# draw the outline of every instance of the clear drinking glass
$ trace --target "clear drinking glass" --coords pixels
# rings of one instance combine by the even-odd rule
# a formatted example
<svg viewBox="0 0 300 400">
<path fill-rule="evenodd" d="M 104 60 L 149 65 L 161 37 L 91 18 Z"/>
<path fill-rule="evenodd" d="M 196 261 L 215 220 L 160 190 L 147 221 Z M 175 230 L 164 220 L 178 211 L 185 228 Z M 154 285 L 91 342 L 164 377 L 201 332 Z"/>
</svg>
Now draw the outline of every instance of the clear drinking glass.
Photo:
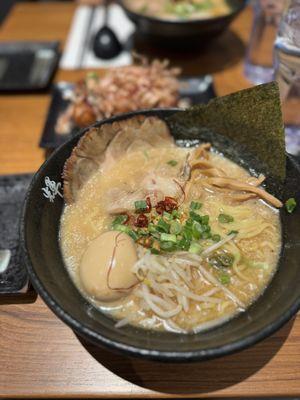
<svg viewBox="0 0 300 400">
<path fill-rule="evenodd" d="M 287 151 L 293 154 L 300 155 L 300 0 L 291 0 L 286 9 L 281 20 L 277 37 L 275 43 L 275 77 L 279 85 L 280 93 L 282 104 L 283 116 L 285 124 L 286 140 Z"/>
<path fill-rule="evenodd" d="M 274 79 L 273 54 L 273 44 L 275 40 L 279 23 L 284 7 L 286 0 L 252 0 L 254 16 L 252 28 L 249 45 L 247 51 L 244 69 L 246 77 L 255 84 L 259 84 L 268 82 Z"/>
</svg>

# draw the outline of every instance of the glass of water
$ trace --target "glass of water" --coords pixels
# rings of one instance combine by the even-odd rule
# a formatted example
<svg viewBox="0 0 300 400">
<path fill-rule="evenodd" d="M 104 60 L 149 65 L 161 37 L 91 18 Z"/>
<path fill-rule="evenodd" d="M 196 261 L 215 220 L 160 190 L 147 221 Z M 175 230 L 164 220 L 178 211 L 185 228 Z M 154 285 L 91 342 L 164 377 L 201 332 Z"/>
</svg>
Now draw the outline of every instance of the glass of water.
<svg viewBox="0 0 300 400">
<path fill-rule="evenodd" d="M 247 51 L 244 70 L 246 76 L 252 83 L 259 84 L 268 82 L 274 79 L 273 54 L 273 44 L 275 40 L 279 23 L 284 7 L 286 0 L 252 0 L 254 16 L 253 22 L 249 45 Z"/>
<path fill-rule="evenodd" d="M 282 17 L 275 43 L 275 77 L 279 85 L 282 104 L 283 115 L 285 124 L 286 140 L 287 151 L 296 155 L 300 155 L 300 0 L 291 0 Z"/>
</svg>

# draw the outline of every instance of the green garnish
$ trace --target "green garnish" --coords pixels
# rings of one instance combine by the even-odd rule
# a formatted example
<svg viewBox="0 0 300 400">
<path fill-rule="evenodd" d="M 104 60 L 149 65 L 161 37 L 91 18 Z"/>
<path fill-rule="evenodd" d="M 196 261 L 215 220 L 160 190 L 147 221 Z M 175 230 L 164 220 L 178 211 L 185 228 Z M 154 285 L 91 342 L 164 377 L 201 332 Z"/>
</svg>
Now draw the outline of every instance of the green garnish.
<svg viewBox="0 0 300 400">
<path fill-rule="evenodd" d="M 199 210 L 202 206 L 203 205 L 199 202 L 192 201 L 190 205 L 190 209 L 194 211 L 197 210 Z"/>
<path fill-rule="evenodd" d="M 207 215 L 205 215 L 201 217 L 201 223 L 205 225 L 208 225 L 209 221 L 209 216 Z"/>
<path fill-rule="evenodd" d="M 182 250 L 187 251 L 189 249 L 190 245 L 190 241 L 185 238 L 183 238 L 177 243 L 177 247 Z"/>
<path fill-rule="evenodd" d="M 202 236 L 203 231 L 202 227 L 200 223 L 196 221 L 194 221 L 192 228 L 192 234 L 194 238 L 194 239 L 199 240 Z"/>
<path fill-rule="evenodd" d="M 209 232 L 203 232 L 202 235 L 203 240 L 204 239 L 208 239 L 211 238 L 211 233 Z"/>
<path fill-rule="evenodd" d="M 221 236 L 218 234 L 213 234 L 211 238 L 214 242 L 219 242 L 221 240 Z"/>
<path fill-rule="evenodd" d="M 182 227 L 180 223 L 176 221 L 172 221 L 170 225 L 170 232 L 171 234 L 175 234 L 176 235 L 180 233 L 182 229 Z"/>
<path fill-rule="evenodd" d="M 173 218 L 178 218 L 180 216 L 178 210 L 173 210 L 171 214 Z"/>
<path fill-rule="evenodd" d="M 221 212 L 218 217 L 218 221 L 221 223 L 229 223 L 234 221 L 234 218 L 231 216 L 227 214 L 222 214 Z"/>
<path fill-rule="evenodd" d="M 234 262 L 234 255 L 228 252 L 220 251 L 218 252 L 217 252 L 209 258 L 209 261 L 210 265 L 211 265 L 218 268 L 227 268 L 232 267 L 232 266 Z"/>
<path fill-rule="evenodd" d="M 128 235 L 135 241 L 139 239 L 139 235 L 132 229 L 127 226 L 123 225 L 119 224 L 121 225 L 115 225 L 114 228 L 115 230 L 126 233 Z"/>
<path fill-rule="evenodd" d="M 269 264 L 268 264 L 265 262 L 256 262 L 252 261 L 254 262 L 250 262 L 250 266 L 254 268 L 264 269 L 265 270 L 269 269 Z"/>
<path fill-rule="evenodd" d="M 128 216 L 126 215 L 118 215 L 114 220 L 112 223 L 113 228 L 116 225 L 123 224 L 128 220 Z"/>
<path fill-rule="evenodd" d="M 193 242 L 192 242 L 190 246 L 188 251 L 191 253 L 198 254 L 200 254 L 201 253 L 203 249 L 202 249 L 201 245 L 197 244 L 199 243 Z"/>
<path fill-rule="evenodd" d="M 157 230 L 155 225 L 153 223 L 149 223 L 148 227 L 147 228 L 148 231 L 150 235 L 157 239 L 161 238 L 160 237 L 160 233 Z"/>
<path fill-rule="evenodd" d="M 143 153 L 146 159 L 148 160 L 149 159 L 149 155 L 146 149 L 145 151 L 144 149 Z"/>
<path fill-rule="evenodd" d="M 163 213 L 163 217 L 168 220 L 171 221 L 173 218 L 171 214 L 165 211 Z"/>
<path fill-rule="evenodd" d="M 149 236 L 149 232 L 146 230 L 140 228 L 137 230 L 137 234 L 140 236 Z"/>
<path fill-rule="evenodd" d="M 136 201 L 134 202 L 135 210 L 138 211 L 146 211 L 148 207 L 147 206 L 147 202 L 144 200 L 138 200 L 140 201 Z"/>
<path fill-rule="evenodd" d="M 183 227 L 182 234 L 183 238 L 188 241 L 190 242 L 193 238 L 192 229 L 193 228 L 186 225 Z"/>
<path fill-rule="evenodd" d="M 292 213 L 295 209 L 297 205 L 297 203 L 295 199 L 296 198 L 290 198 L 285 202 L 285 206 L 288 213 Z"/>
<path fill-rule="evenodd" d="M 172 242 L 169 242 L 165 241 L 167 242 L 162 241 L 160 244 L 160 248 L 165 251 L 174 251 L 176 249 L 176 245 Z"/>
<path fill-rule="evenodd" d="M 160 240 L 164 242 L 170 242 L 177 243 L 176 235 L 174 234 L 172 234 L 162 233 L 160 237 Z"/>
<path fill-rule="evenodd" d="M 235 235 L 239 233 L 237 230 L 232 230 L 228 232 L 228 235 L 235 234 Z"/>
<path fill-rule="evenodd" d="M 166 223 L 163 218 L 160 218 L 158 221 L 157 225 L 156 226 L 156 230 L 160 232 L 167 233 L 169 233 L 170 228 L 170 224 Z"/>
<path fill-rule="evenodd" d="M 222 274 L 220 274 L 218 278 L 221 284 L 226 285 L 230 283 L 231 279 L 229 275 L 224 273 Z"/>
<path fill-rule="evenodd" d="M 177 165 L 179 163 L 175 160 L 170 160 L 166 163 L 169 165 L 173 167 Z"/>
<path fill-rule="evenodd" d="M 157 255 L 160 253 L 159 250 L 153 247 L 150 249 L 150 251 L 151 253 Z"/>
<path fill-rule="evenodd" d="M 202 223 L 202 217 L 200 215 L 193 211 L 191 211 L 190 210 L 189 215 L 191 219 L 200 223 Z"/>
</svg>

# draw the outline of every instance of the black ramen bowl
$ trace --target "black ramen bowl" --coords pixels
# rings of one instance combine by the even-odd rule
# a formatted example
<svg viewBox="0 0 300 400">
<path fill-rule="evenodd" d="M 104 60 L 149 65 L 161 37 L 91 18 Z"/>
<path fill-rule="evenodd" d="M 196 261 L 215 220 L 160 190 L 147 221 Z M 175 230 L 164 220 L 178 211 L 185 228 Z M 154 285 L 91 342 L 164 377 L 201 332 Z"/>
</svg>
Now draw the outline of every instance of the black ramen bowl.
<svg viewBox="0 0 300 400">
<path fill-rule="evenodd" d="M 120 4 L 127 15 L 136 26 L 137 31 L 139 35 L 142 35 L 149 39 L 161 44 L 167 44 L 177 46 L 182 45 L 189 46 L 189 40 L 194 44 L 201 39 L 207 40 L 216 36 L 223 32 L 227 28 L 230 23 L 246 5 L 247 0 L 226 0 L 230 7 L 230 12 L 223 16 L 202 19 L 180 20 L 170 20 L 161 18 L 158 16 L 154 17 L 135 12 L 128 8 L 124 1 L 120 1 Z"/>
<path fill-rule="evenodd" d="M 92 343 L 129 355 L 170 362 L 186 362 L 203 360 L 226 355 L 245 348 L 269 336 L 290 319 L 300 306 L 300 207 L 292 214 L 288 214 L 285 210 L 281 209 L 282 235 L 283 244 L 277 271 L 268 287 L 258 300 L 245 311 L 223 325 L 206 332 L 187 335 L 168 332 L 160 332 L 145 330 L 128 325 L 122 328 L 116 328 L 114 320 L 91 306 L 80 293 L 70 278 L 64 265 L 58 239 L 60 219 L 64 206 L 64 200 L 58 196 L 51 202 L 48 198 L 44 197 L 42 189 L 45 185 L 45 177 L 60 183 L 64 164 L 79 139 L 87 130 L 87 128 L 55 151 L 34 176 L 26 197 L 21 224 L 21 238 L 25 261 L 32 284 L 51 310 L 78 334 Z M 198 137 L 194 130 L 183 138 L 173 132 L 175 139 L 184 139 L 181 144 L 195 143 L 195 139 L 212 141 L 214 147 L 222 151 L 226 156 L 244 167 L 259 171 L 259 161 L 252 156 L 245 153 L 241 154 L 238 145 L 228 143 L 226 139 L 212 132 L 207 133 L 208 137 Z M 299 167 L 291 157 L 287 155 L 286 183 L 279 188 L 269 176 L 266 182 L 266 189 L 275 194 L 278 189 L 282 199 L 296 196 L 299 203 L 300 173 Z M 164 119 L 179 110 L 169 109 L 167 110 L 152 110 L 130 113 L 115 117 L 96 123 L 95 126 L 124 119 L 137 114 L 156 115 Z"/>
</svg>

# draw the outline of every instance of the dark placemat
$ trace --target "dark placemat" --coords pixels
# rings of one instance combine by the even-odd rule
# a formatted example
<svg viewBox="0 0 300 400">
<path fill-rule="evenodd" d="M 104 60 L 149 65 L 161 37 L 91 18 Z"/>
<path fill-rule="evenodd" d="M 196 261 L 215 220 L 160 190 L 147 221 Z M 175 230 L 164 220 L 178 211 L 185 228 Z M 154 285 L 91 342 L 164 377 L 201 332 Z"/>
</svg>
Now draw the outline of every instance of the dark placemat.
<svg viewBox="0 0 300 400">
<path fill-rule="evenodd" d="M 53 85 L 52 96 L 52 100 L 49 109 L 48 114 L 40 142 L 40 147 L 47 148 L 55 148 L 57 147 L 66 141 L 71 137 L 75 135 L 78 129 L 74 129 L 68 134 L 63 135 L 55 133 L 55 126 L 59 115 L 65 110 L 70 101 L 65 99 L 66 94 L 75 86 L 71 83 L 65 82 L 60 82 L 54 85 Z M 201 103 L 205 103 L 215 96 L 212 77 L 209 75 L 199 77 L 189 77 L 180 79 L 181 84 L 180 95 L 180 99 L 187 99 L 191 105 Z"/>
<path fill-rule="evenodd" d="M 19 243 L 19 222 L 26 191 L 32 178 L 32 174 L 24 174 L 20 175 L 10 175 L 0 176 L 0 271 L 0 298 L 2 294 L 13 294 L 26 293 L 28 289 L 28 277 L 22 259 Z M 5 254 L 1 250 L 9 250 L 10 256 L 8 265 L 4 271 L 5 263 Z"/>
<path fill-rule="evenodd" d="M 20 41 L 16 42 L 4 42 L 0 43 L 0 92 L 15 92 L 38 91 L 46 89 L 50 83 L 58 63 L 59 57 L 59 42 L 55 41 L 48 42 L 30 41 Z"/>
</svg>

